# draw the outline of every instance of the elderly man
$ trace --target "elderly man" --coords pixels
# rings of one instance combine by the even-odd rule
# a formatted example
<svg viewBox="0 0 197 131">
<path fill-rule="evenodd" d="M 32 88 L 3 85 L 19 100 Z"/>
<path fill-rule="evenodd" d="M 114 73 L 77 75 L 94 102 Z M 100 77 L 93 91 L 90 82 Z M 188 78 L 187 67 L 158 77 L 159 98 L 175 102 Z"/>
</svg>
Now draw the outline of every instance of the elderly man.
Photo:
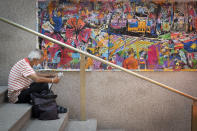
<svg viewBox="0 0 197 131">
<path fill-rule="evenodd" d="M 59 82 L 59 78 L 57 76 L 53 75 L 36 73 L 33 69 L 32 67 L 39 64 L 43 61 L 43 52 L 40 50 L 37 49 L 30 52 L 27 58 L 25 58 L 17 62 L 12 68 L 9 75 L 8 84 L 8 97 L 10 102 L 13 103 L 29 103 L 31 99 L 30 98 L 30 94 L 33 92 L 38 92 L 38 93 L 44 90 L 48 90 L 48 83 L 57 83 Z"/>
</svg>

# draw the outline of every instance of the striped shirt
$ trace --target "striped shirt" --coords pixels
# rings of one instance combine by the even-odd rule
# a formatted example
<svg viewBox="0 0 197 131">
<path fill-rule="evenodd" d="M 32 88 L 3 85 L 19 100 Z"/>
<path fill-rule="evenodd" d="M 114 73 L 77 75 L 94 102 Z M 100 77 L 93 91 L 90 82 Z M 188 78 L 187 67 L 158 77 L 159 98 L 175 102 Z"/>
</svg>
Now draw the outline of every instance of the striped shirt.
<svg viewBox="0 0 197 131">
<path fill-rule="evenodd" d="M 30 67 L 29 60 L 26 58 L 25 58 L 21 60 L 16 63 L 12 68 L 9 75 L 8 82 L 8 97 L 10 102 L 13 103 L 17 102 L 18 101 L 18 97 L 21 92 L 24 88 L 29 88 L 29 85 L 34 81 L 26 76 L 28 76 L 34 74 L 35 72 L 31 66 Z"/>
</svg>

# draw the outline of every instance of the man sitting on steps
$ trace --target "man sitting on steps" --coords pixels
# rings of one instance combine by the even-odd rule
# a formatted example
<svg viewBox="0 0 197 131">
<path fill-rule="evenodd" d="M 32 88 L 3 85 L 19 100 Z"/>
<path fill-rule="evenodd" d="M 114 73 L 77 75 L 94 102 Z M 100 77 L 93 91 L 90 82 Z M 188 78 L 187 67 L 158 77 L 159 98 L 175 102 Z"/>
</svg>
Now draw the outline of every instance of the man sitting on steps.
<svg viewBox="0 0 197 131">
<path fill-rule="evenodd" d="M 34 92 L 38 92 L 38 93 L 44 90 L 48 90 L 48 83 L 58 83 L 60 79 L 59 78 L 58 76 L 54 75 L 45 74 L 37 73 L 34 71 L 32 67 L 39 64 L 43 61 L 43 53 L 41 50 L 35 49 L 29 53 L 28 57 L 21 60 L 16 63 L 12 68 L 9 75 L 8 82 L 8 94 L 9 102 L 14 103 L 30 103 L 31 97 L 30 99 L 30 94 Z"/>
</svg>

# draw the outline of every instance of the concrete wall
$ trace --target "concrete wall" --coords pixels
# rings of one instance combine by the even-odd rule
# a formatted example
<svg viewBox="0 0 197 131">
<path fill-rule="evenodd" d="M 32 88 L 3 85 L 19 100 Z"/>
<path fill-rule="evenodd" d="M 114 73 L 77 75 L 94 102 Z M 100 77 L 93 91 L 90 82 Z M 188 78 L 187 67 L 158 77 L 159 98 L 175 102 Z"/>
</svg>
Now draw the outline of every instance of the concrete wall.
<svg viewBox="0 0 197 131">
<path fill-rule="evenodd" d="M 96 118 L 98 121 L 98 128 L 124 128 L 128 131 L 189 131 L 191 128 L 191 109 L 192 101 L 182 96 L 172 93 L 165 89 L 163 89 L 146 81 L 140 79 L 123 72 L 87 72 L 86 77 L 87 91 L 86 89 L 87 97 L 87 118 Z M 63 80 L 58 84 L 53 86 L 53 88 L 58 95 L 58 103 L 70 109 L 70 118 L 80 119 L 80 76 L 79 72 L 65 72 Z M 187 93 L 196 96 L 197 92 L 197 85 L 196 81 L 197 73 L 195 72 L 137 72 L 143 75 Z"/>
<path fill-rule="evenodd" d="M 7 80 L 9 71 L 14 63 L 15 63 L 22 58 L 27 56 L 28 52 L 36 47 L 36 36 L 18 29 L 12 26 L 7 24 L 0 21 L 0 73 L 0 85 L 7 85 Z M 0 16 L 3 17 L 30 28 L 34 30 L 36 30 L 36 0 L 1 0 L 0 3 Z"/>
<path fill-rule="evenodd" d="M 189 131 L 191 128 L 191 107 L 192 101 L 163 89 L 162 89 L 157 86 L 122 72 L 115 72 L 111 71 L 101 72 L 94 72 L 87 72 L 87 115 L 88 118 L 96 118 L 98 121 L 98 128 L 123 128 L 134 131 Z M 36 37 L 32 35 L 2 22 L 0 22 L 0 74 L 0 85 L 6 85 L 9 71 L 13 64 L 20 59 L 27 56 L 28 52 L 36 47 Z M 69 108 L 70 110 L 70 118 L 79 119 L 80 105 L 80 77 L 79 72 L 65 72 L 63 78 L 59 84 L 53 86 L 53 88 L 58 95 L 58 103 Z M 32 29 L 36 30 L 36 13 L 35 0 L 6 0 L 8 1 L 0 0 L 0 16 L 7 18 Z M 196 80 L 197 74 L 196 72 L 137 72 L 163 83 L 197 97 L 197 84 Z"/>
</svg>

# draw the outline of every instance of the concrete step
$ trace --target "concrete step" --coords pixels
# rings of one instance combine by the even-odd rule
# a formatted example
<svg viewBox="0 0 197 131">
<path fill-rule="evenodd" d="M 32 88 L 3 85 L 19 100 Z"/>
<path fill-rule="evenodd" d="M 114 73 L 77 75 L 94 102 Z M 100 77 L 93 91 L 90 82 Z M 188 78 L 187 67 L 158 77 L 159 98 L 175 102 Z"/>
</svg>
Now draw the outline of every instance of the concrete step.
<svg viewBox="0 0 197 131">
<path fill-rule="evenodd" d="M 0 86 L 0 104 L 1 104 L 7 99 L 5 99 L 7 95 L 7 92 L 8 86 Z"/>
<path fill-rule="evenodd" d="M 90 119 L 86 121 L 69 120 L 69 121 L 68 125 L 65 130 L 66 131 L 97 131 L 97 120 L 93 119 Z"/>
<path fill-rule="evenodd" d="M 68 112 L 66 113 L 59 114 L 59 118 L 61 119 L 53 120 L 47 120 L 47 121 L 35 119 L 31 119 L 28 123 L 21 131 L 64 131 L 66 126 L 68 123 Z"/>
<path fill-rule="evenodd" d="M 98 129 L 100 130 L 96 130 L 99 131 L 125 131 L 125 129 Z"/>
<path fill-rule="evenodd" d="M 3 131 L 19 131 L 27 122 L 29 120 L 31 116 L 31 108 L 32 106 L 28 104 L 15 104 L 5 103 L 0 105 L 0 130 Z"/>
</svg>

